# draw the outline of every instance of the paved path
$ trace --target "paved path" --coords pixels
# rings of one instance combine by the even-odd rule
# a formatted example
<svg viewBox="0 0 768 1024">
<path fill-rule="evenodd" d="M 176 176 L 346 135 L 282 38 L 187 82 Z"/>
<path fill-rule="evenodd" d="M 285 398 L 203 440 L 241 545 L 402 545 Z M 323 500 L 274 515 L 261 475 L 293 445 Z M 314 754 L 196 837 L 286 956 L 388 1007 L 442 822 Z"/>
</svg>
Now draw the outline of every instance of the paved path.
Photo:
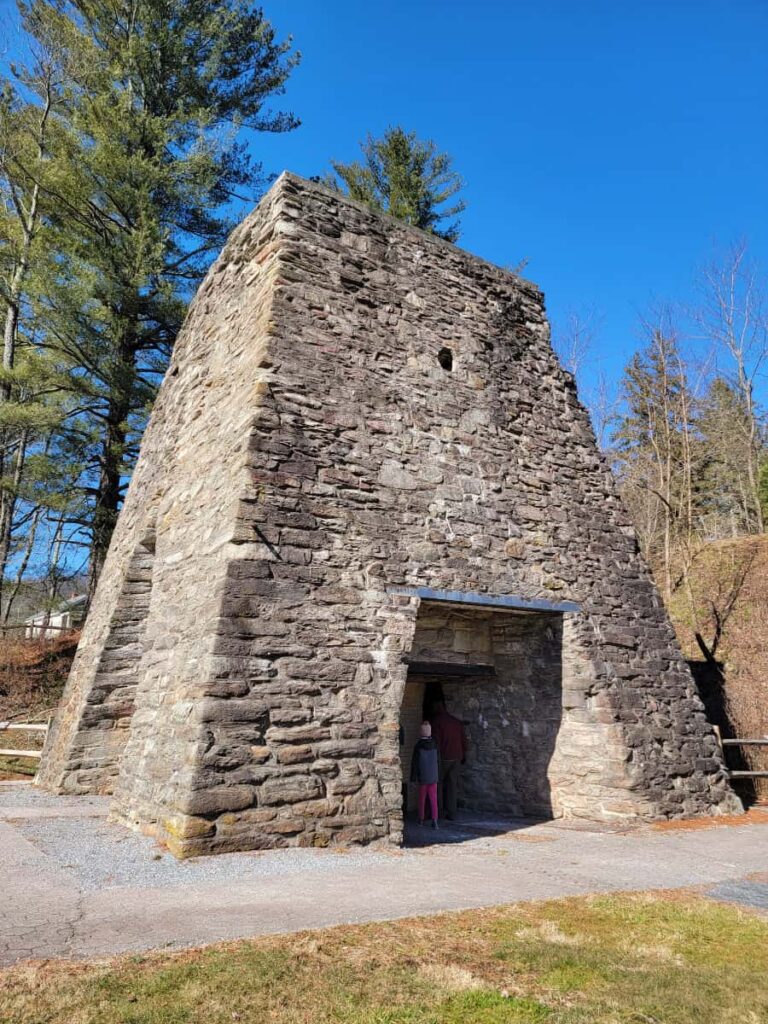
<svg viewBox="0 0 768 1024">
<path fill-rule="evenodd" d="M 592 892 L 695 886 L 760 890 L 765 880 L 743 883 L 747 876 L 768 871 L 768 825 L 766 821 L 694 830 L 615 829 L 581 823 L 510 823 L 508 833 L 491 835 L 462 828 L 438 834 L 442 844 L 392 851 L 361 850 L 339 851 L 290 850 L 237 854 L 177 862 L 149 839 L 106 822 L 107 801 L 96 798 L 55 798 L 35 791 L 27 784 L 0 785 L 0 964 L 30 957 L 89 957 L 155 948 L 192 946 L 232 938 Z"/>
</svg>

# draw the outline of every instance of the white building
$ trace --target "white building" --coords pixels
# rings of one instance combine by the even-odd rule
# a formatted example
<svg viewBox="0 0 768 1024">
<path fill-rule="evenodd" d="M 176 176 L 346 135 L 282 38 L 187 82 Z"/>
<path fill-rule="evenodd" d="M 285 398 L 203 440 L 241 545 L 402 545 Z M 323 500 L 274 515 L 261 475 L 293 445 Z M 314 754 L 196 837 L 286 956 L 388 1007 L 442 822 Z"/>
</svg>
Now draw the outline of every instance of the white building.
<svg viewBox="0 0 768 1024">
<path fill-rule="evenodd" d="M 61 602 L 57 608 L 38 612 L 24 620 L 25 632 L 25 637 L 29 639 L 40 638 L 51 638 L 68 629 L 74 628 L 82 622 L 85 613 L 86 595 L 77 595 Z"/>
</svg>

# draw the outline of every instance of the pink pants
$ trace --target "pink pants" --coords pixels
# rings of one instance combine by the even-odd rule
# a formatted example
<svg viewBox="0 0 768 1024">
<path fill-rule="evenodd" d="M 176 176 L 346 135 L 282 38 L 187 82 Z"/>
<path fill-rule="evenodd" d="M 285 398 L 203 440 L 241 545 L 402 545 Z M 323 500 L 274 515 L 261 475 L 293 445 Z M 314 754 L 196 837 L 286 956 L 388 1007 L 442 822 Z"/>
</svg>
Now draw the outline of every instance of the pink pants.
<svg viewBox="0 0 768 1024">
<path fill-rule="evenodd" d="M 429 797 L 429 801 L 432 813 L 432 819 L 436 821 L 438 817 L 437 794 L 437 783 L 430 784 L 419 784 L 419 820 L 424 820 L 425 814 L 425 806 L 426 798 Z"/>
</svg>

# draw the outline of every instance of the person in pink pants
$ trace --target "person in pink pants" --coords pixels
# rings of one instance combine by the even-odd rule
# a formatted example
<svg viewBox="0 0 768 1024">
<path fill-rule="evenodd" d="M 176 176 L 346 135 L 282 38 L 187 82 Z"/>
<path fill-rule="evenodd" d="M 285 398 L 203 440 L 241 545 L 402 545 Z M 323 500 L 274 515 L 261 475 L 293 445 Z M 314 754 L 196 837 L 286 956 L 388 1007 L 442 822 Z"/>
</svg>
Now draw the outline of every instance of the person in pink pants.
<svg viewBox="0 0 768 1024">
<path fill-rule="evenodd" d="M 418 797 L 419 807 L 419 824 L 423 826 L 425 818 L 425 812 L 427 801 L 429 802 L 433 827 L 437 827 L 438 812 L 437 797 L 437 783 L 429 783 L 427 784 L 420 784 Z"/>
<path fill-rule="evenodd" d="M 438 747 L 432 736 L 431 724 L 425 720 L 420 727 L 420 737 L 414 748 L 411 765 L 411 781 L 419 784 L 418 800 L 419 814 L 419 824 L 424 825 L 426 804 L 429 800 L 433 828 L 438 828 L 438 812 L 437 785 L 439 777 L 439 762 Z"/>
</svg>

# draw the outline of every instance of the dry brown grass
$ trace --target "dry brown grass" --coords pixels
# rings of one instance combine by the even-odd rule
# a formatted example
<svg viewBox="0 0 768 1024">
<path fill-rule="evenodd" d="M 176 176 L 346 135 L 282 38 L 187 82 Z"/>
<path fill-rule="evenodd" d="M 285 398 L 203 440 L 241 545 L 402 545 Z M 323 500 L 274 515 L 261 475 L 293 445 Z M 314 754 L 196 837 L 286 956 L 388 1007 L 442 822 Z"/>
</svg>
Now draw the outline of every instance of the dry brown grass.
<svg viewBox="0 0 768 1024">
<path fill-rule="evenodd" d="M 0 636 L 0 719 L 31 719 L 43 717 L 46 711 L 55 709 L 71 666 L 80 636 L 79 631 L 73 630 L 49 639 L 25 639 L 16 633 Z"/>
<path fill-rule="evenodd" d="M 21 965 L 0 976 L 0 1020 L 23 1024 L 275 1024 L 534 1024 L 759 1024 L 768 1019 L 768 920 L 688 894 L 641 894 L 577 898 L 364 926 L 355 926 L 227 944 L 185 953 L 127 957 L 88 965 L 59 962 Z"/>
<path fill-rule="evenodd" d="M 757 807 L 752 807 L 743 815 L 726 815 L 681 819 L 662 820 L 652 823 L 649 827 L 655 831 L 693 831 L 721 827 L 741 827 L 752 824 L 768 824 L 768 810 Z"/>
</svg>

